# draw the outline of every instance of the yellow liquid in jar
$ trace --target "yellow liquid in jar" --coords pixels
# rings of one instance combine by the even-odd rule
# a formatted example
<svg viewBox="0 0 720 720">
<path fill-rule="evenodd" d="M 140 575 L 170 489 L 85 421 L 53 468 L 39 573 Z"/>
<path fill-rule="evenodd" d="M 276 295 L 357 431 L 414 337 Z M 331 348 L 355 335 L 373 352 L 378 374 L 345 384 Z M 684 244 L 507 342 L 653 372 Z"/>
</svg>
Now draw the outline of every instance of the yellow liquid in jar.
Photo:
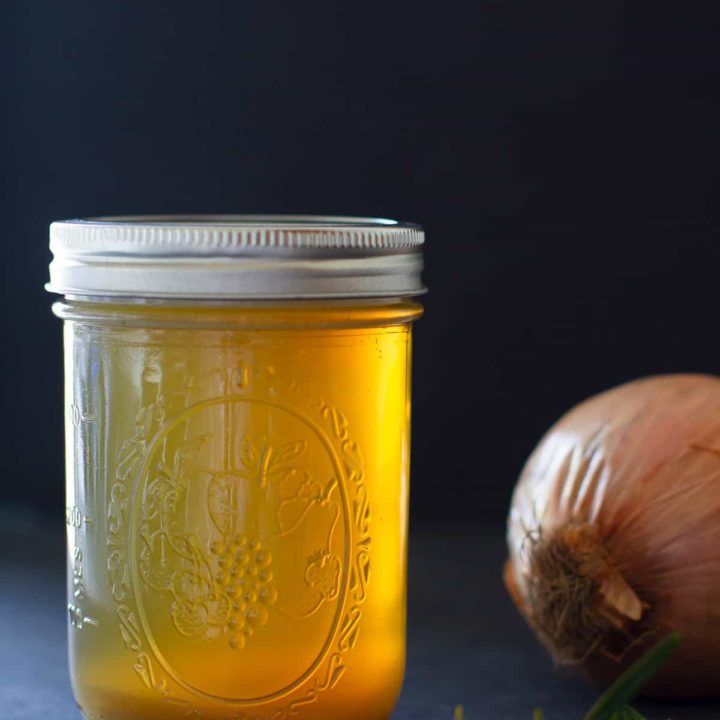
<svg viewBox="0 0 720 720">
<path fill-rule="evenodd" d="M 408 494 L 410 322 L 421 312 L 414 302 L 384 304 L 208 307 L 120 306 L 80 303 L 62 305 L 58 311 L 66 320 L 69 594 L 71 677 L 79 705 L 89 720 L 142 720 L 189 717 L 229 720 L 382 720 L 390 715 L 403 681 L 405 644 L 405 568 Z"/>
</svg>

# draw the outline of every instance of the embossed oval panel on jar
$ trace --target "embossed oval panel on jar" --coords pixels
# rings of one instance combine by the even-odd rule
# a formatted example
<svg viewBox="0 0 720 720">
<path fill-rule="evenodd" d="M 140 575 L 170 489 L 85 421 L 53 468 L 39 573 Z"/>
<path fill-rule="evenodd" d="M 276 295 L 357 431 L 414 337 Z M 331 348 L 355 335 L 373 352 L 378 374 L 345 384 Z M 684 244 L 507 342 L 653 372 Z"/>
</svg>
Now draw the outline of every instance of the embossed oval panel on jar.
<svg viewBox="0 0 720 720">
<path fill-rule="evenodd" d="M 237 702 L 256 702 L 284 696 L 309 678 L 326 656 L 336 632 L 346 594 L 350 528 L 346 490 L 335 452 L 320 427 L 297 411 L 268 401 L 237 395 L 208 400 L 192 406 L 168 422 L 148 448 L 134 491 L 130 548 L 133 587 L 140 622 L 153 654 L 168 674 L 185 689 L 208 697 Z"/>
</svg>

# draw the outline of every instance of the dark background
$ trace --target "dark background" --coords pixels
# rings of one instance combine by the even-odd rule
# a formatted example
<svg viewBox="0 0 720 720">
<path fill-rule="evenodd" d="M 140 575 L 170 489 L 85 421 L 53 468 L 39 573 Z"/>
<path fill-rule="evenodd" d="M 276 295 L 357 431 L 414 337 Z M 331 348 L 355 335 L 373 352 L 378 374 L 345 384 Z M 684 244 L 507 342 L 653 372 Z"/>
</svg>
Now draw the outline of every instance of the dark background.
<svg viewBox="0 0 720 720">
<path fill-rule="evenodd" d="M 412 515 L 417 521 L 479 522 L 503 517 L 521 463 L 550 423 L 571 405 L 602 388 L 645 374 L 673 371 L 716 371 L 720 365 L 719 296 L 720 33 L 683 29 L 692 23 L 654 15 L 643 31 L 632 29 L 647 18 L 615 4 L 547 16 L 538 2 L 521 11 L 503 2 L 419 3 L 215 2 L 4 1 L 0 13 L 2 111 L 0 115 L 2 255 L 2 385 L 4 417 L 0 495 L 10 516 L 20 512 L 59 513 L 63 500 L 60 322 L 50 315 L 51 297 L 41 289 L 47 275 L 47 225 L 53 219 L 100 214 L 198 212 L 307 212 L 390 216 L 422 223 L 428 231 L 426 316 L 416 328 Z"/>
<path fill-rule="evenodd" d="M 717 372 L 720 362 L 717 319 L 720 300 L 720 23 L 704 12 L 709 3 L 548 3 L 507 1 L 283 2 L 276 0 L 0 0 L 0 322 L 3 419 L 0 434 L 0 705 L 11 720 L 77 718 L 65 668 L 61 326 L 42 287 L 48 275 L 47 226 L 52 219 L 103 214 L 300 212 L 390 216 L 422 223 L 428 231 L 426 316 L 417 326 L 415 351 L 412 540 L 409 562 L 409 649 L 406 685 L 394 720 L 448 720 L 456 703 L 465 703 L 468 720 L 526 720 L 542 704 L 549 720 L 584 716 L 596 691 L 555 671 L 514 610 L 499 580 L 504 551 L 502 524 L 513 484 L 525 458 L 547 427 L 571 405 L 602 389 L 645 374 L 678 371 Z M 645 706 L 649 719 L 700 720 L 720 716 L 720 706 Z"/>
</svg>

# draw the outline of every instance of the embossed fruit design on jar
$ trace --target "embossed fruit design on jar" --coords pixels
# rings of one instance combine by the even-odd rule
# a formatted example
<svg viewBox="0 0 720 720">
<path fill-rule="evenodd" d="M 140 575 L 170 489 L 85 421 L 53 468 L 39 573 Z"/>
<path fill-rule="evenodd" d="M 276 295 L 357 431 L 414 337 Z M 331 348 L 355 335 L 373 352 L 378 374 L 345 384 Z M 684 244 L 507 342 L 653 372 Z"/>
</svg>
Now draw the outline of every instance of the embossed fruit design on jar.
<svg viewBox="0 0 720 720">
<path fill-rule="evenodd" d="M 420 293 L 422 231 L 415 226 L 367 219 L 221 216 L 186 218 L 120 218 L 53 223 L 50 290 L 66 296 L 53 308 L 65 322 L 70 670 L 77 702 L 88 720 L 141 720 L 194 717 L 216 720 L 383 720 L 391 714 L 403 680 L 405 645 L 405 574 L 409 457 L 409 380 L 411 324 L 422 312 L 412 297 Z"/>
</svg>

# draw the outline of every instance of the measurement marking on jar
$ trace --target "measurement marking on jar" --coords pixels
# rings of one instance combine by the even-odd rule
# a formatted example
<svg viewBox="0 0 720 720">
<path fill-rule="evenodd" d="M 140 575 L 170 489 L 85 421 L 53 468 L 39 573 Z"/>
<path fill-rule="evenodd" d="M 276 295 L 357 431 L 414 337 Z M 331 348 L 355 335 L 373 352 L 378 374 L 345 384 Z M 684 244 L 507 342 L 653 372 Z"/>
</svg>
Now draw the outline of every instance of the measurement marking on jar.
<svg viewBox="0 0 720 720">
<path fill-rule="evenodd" d="M 85 614 L 81 608 L 72 604 L 68 604 L 67 608 L 69 616 L 70 625 L 78 630 L 82 630 L 86 626 L 99 627 L 99 621 L 91 616 Z"/>
<path fill-rule="evenodd" d="M 83 557 L 81 547 L 76 547 L 74 552 L 73 561 L 73 596 L 78 600 L 84 600 L 86 596 L 86 588 L 83 577 Z"/>
<path fill-rule="evenodd" d="M 78 601 L 82 601 L 86 599 L 87 595 L 86 587 L 83 577 L 83 555 L 81 547 L 75 547 L 72 559 L 73 581 L 73 597 Z M 96 627 L 100 624 L 96 619 L 86 613 L 80 606 L 70 603 L 67 607 L 69 615 L 70 625 L 79 630 L 83 629 L 87 625 Z"/>
<path fill-rule="evenodd" d="M 96 416 L 92 414 L 83 411 L 77 404 L 73 403 L 70 407 L 72 425 L 77 426 L 82 422 L 91 423 L 95 422 Z"/>
<path fill-rule="evenodd" d="M 84 526 L 91 526 L 93 522 L 92 518 L 84 514 L 80 508 L 76 506 L 66 506 L 66 525 L 78 529 Z"/>
</svg>

